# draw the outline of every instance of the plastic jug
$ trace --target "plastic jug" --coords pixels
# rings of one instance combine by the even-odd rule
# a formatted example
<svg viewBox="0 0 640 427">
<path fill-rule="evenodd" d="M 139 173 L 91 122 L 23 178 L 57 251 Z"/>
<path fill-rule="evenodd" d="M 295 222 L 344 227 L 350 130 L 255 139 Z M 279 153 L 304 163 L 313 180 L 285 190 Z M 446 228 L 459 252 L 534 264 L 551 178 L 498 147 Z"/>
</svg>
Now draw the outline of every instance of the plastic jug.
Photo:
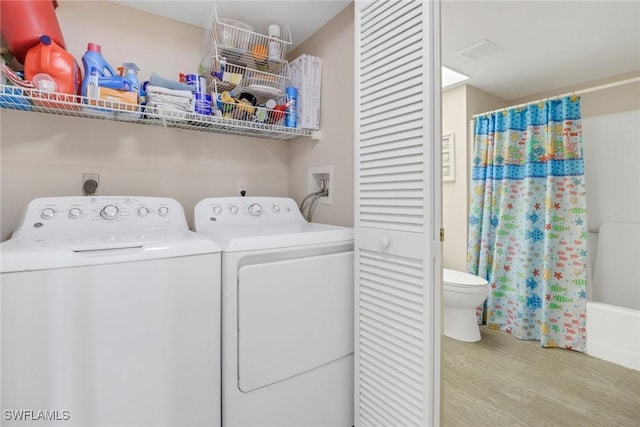
<svg viewBox="0 0 640 427">
<path fill-rule="evenodd" d="M 20 63 L 24 64 L 26 55 L 29 49 L 38 44 L 41 35 L 46 34 L 60 47 L 67 48 L 55 13 L 56 2 L 52 1 L 24 0 L 0 1 L 0 29 L 9 49 Z"/>
<path fill-rule="evenodd" d="M 57 92 L 76 95 L 79 93 L 80 85 L 82 80 L 80 68 L 74 57 L 68 52 L 56 43 L 47 35 L 42 35 L 38 44 L 29 49 L 25 57 L 25 80 L 34 80 L 34 76 L 41 74 L 48 75 L 57 85 Z"/>
<path fill-rule="evenodd" d="M 88 43 L 87 52 L 83 55 L 82 60 L 84 71 L 84 78 L 82 82 L 82 88 L 81 95 L 86 97 L 87 87 L 93 69 L 97 70 L 99 76 L 112 77 L 118 77 L 116 71 L 105 60 L 101 53 L 101 45 L 93 43 Z"/>
</svg>

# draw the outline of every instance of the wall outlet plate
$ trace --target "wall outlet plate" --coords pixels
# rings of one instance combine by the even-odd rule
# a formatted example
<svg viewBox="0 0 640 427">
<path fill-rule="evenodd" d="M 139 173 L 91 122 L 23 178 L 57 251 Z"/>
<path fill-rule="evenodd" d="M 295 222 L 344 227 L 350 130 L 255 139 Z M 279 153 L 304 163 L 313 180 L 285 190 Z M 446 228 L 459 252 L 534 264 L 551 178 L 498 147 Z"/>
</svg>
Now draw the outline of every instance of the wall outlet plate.
<svg viewBox="0 0 640 427">
<path fill-rule="evenodd" d="M 84 195 L 95 195 L 99 186 L 100 181 L 100 177 L 99 174 L 93 173 L 83 173 L 82 184 L 82 190 Z M 94 180 L 96 184 L 95 189 L 91 194 L 88 189 L 93 187 L 91 185 L 87 186 L 86 183 L 90 180 Z"/>
<path fill-rule="evenodd" d="M 96 173 L 83 173 L 82 176 L 82 184 L 84 184 L 87 180 L 94 179 L 99 186 L 100 180 L 100 175 Z"/>
</svg>

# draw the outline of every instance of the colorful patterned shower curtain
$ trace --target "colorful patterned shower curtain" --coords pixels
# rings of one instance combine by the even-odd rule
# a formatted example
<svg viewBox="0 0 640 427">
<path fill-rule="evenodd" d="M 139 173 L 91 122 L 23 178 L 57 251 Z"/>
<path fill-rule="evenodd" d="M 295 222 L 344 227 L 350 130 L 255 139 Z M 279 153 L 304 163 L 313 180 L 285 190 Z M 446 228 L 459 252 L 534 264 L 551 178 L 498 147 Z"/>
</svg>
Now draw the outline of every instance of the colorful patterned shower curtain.
<svg viewBox="0 0 640 427">
<path fill-rule="evenodd" d="M 542 347 L 562 347 L 585 352 L 586 330 L 586 291 L 587 229 L 580 105 L 580 98 L 573 96 L 490 114 L 476 118 L 474 158 L 469 220 L 468 272 L 487 278 L 490 284 L 489 294 L 484 306 L 484 314 L 479 310 L 489 328 L 504 330 L 521 339 L 539 340 Z"/>
</svg>

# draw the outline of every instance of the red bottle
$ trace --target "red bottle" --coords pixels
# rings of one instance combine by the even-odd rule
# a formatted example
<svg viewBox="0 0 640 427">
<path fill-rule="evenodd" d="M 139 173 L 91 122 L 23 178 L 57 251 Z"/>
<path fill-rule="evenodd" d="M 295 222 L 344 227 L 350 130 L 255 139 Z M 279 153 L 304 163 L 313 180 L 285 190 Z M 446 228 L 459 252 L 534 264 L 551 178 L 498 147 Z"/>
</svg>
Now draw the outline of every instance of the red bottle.
<svg viewBox="0 0 640 427">
<path fill-rule="evenodd" d="M 19 62 L 23 65 L 28 50 L 39 42 L 41 35 L 46 34 L 60 47 L 66 47 L 62 33 L 55 13 L 56 1 L 28 0 L 16 0 L 6 1 L 2 0 L 0 4 L 0 29 L 9 49 Z"/>
</svg>

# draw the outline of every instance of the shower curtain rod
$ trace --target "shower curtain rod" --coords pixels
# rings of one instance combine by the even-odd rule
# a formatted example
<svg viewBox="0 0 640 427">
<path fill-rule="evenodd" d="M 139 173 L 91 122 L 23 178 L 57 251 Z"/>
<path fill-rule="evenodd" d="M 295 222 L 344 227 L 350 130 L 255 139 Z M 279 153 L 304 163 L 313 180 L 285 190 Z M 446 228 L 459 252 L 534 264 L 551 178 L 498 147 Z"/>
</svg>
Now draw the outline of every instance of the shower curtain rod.
<svg viewBox="0 0 640 427">
<path fill-rule="evenodd" d="M 538 100 L 502 108 L 491 111 L 473 115 L 473 119 L 490 114 L 515 108 L 521 108 L 549 100 L 554 99 L 558 99 L 566 96 L 579 95 L 596 91 L 624 85 L 636 82 L 640 82 L 640 76 L 619 81 L 592 87 L 563 94 L 540 99 Z"/>
</svg>

